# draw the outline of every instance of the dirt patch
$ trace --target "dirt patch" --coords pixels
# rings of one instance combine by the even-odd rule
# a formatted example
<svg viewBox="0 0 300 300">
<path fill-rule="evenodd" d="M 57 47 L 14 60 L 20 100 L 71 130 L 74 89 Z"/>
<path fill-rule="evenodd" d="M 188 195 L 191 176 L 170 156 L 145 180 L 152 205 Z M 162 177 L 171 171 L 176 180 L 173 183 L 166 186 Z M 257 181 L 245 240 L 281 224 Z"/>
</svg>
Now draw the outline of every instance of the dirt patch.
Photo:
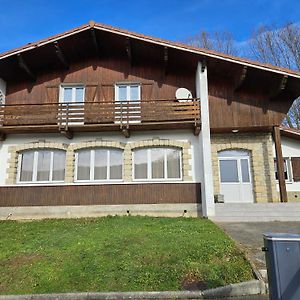
<svg viewBox="0 0 300 300">
<path fill-rule="evenodd" d="M 206 282 L 200 278 L 199 279 L 199 275 L 195 272 L 188 272 L 183 278 L 181 282 L 181 287 L 182 289 L 191 291 L 198 290 L 204 290 L 208 289 L 208 286 Z"/>
<path fill-rule="evenodd" d="M 37 253 L 24 253 L 9 259 L 0 261 L 0 264 L 1 268 L 10 268 L 11 270 L 15 270 L 19 268 L 20 266 L 32 264 L 43 259 L 44 257 L 44 255 Z"/>
</svg>

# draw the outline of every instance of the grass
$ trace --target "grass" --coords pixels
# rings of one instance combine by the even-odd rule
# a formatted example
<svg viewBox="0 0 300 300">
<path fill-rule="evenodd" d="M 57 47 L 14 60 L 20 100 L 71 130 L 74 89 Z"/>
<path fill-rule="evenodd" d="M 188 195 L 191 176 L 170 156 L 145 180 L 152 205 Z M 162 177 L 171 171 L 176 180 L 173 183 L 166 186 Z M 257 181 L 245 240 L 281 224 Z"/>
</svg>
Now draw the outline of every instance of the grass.
<svg viewBox="0 0 300 300">
<path fill-rule="evenodd" d="M 213 223 L 205 219 L 182 218 L 119 217 L 118 217 L 104 217 L 106 218 L 84 219 L 48 220 L 27 222 L 5 221 L 0 222 L 0 294 L 18 294 L 87 291 L 142 291 L 165 290 L 180 290 L 184 288 L 206 287 L 210 288 L 237 282 L 253 279 L 252 271 L 250 265 L 228 236 Z"/>
</svg>

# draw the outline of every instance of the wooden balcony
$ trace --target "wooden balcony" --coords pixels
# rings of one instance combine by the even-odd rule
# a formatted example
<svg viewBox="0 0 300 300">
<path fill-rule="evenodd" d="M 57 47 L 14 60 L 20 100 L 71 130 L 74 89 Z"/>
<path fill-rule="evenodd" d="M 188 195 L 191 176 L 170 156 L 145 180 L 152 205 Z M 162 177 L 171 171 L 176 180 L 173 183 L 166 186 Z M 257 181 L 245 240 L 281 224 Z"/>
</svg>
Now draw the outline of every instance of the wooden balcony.
<svg viewBox="0 0 300 300">
<path fill-rule="evenodd" d="M 36 133 L 49 132 L 61 132 L 72 138 L 72 132 L 103 131 L 122 131 L 126 137 L 129 137 L 130 130 L 182 129 L 192 128 L 197 136 L 200 131 L 200 104 L 198 98 L 177 100 L 161 99 L 157 100 L 97 102 L 71 103 L 13 104 L 5 104 L 0 107 L 0 131 L 3 136 L 10 133 L 25 133 L 32 132 Z"/>
</svg>

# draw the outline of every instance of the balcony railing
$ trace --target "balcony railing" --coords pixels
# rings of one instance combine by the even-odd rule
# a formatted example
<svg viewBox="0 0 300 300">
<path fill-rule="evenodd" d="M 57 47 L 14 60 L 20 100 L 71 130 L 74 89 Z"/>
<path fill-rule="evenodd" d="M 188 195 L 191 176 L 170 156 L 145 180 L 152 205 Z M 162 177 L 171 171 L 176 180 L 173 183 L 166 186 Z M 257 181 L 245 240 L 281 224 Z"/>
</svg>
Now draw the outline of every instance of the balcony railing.
<svg viewBox="0 0 300 300">
<path fill-rule="evenodd" d="M 141 129 L 145 126 L 160 129 L 164 124 L 165 128 L 171 125 L 175 128 L 180 128 L 191 127 L 200 128 L 200 106 L 199 99 L 196 98 L 192 99 L 170 100 L 161 99 L 157 100 L 94 102 L 86 101 L 82 103 L 50 103 L 28 104 L 11 104 L 1 105 L 0 110 L 0 124 L 2 132 L 9 131 L 26 131 L 26 128 L 34 131 L 35 128 L 42 132 L 45 129 L 52 130 L 57 129 L 65 131 L 72 130 L 88 130 L 94 127 L 101 132 L 101 128 L 119 128 L 123 129 L 134 128 Z"/>
</svg>

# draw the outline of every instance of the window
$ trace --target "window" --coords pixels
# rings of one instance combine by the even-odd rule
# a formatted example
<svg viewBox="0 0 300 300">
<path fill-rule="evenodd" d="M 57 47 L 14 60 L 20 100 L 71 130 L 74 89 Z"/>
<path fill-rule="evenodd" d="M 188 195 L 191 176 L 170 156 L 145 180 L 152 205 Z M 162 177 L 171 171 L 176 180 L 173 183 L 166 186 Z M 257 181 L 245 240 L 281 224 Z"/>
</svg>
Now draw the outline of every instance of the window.
<svg viewBox="0 0 300 300">
<path fill-rule="evenodd" d="M 150 148 L 148 149 L 138 149 L 133 152 L 134 172 L 133 176 L 135 180 L 158 180 L 160 179 L 177 180 L 182 178 L 181 165 L 181 150 L 174 148 Z"/>
<path fill-rule="evenodd" d="M 61 150 L 52 150 L 35 150 L 25 151 L 19 155 L 18 181 L 22 183 L 31 182 L 60 182 L 64 181 L 65 175 L 65 151 Z"/>
<path fill-rule="evenodd" d="M 123 155 L 123 151 L 118 149 L 113 149 L 100 148 L 96 149 L 87 149 L 79 150 L 76 154 L 76 169 L 75 180 L 80 181 L 88 181 L 121 180 L 122 178 Z"/>
<path fill-rule="evenodd" d="M 84 101 L 85 94 L 85 90 L 84 86 L 80 85 L 64 85 L 62 86 L 61 87 L 60 98 L 60 102 L 75 103 L 85 102 Z"/>
<path fill-rule="evenodd" d="M 249 157 L 249 152 L 241 150 L 225 150 L 218 153 L 220 172 L 220 179 L 221 183 L 250 183 L 250 173 L 249 166 L 250 162 Z"/>
<path fill-rule="evenodd" d="M 4 94 L 0 89 L 0 104 L 4 104 Z"/>
<path fill-rule="evenodd" d="M 290 160 L 291 159 L 287 158 L 282 159 L 284 160 L 284 176 L 286 181 L 291 181 L 291 173 Z M 277 163 L 276 159 L 274 159 L 274 163 L 275 175 L 276 180 L 278 180 L 278 176 Z"/>
<path fill-rule="evenodd" d="M 141 101 L 140 84 L 135 83 L 137 84 L 116 84 L 115 89 L 115 98 L 116 100 L 121 102 L 126 101 Z"/>
</svg>

